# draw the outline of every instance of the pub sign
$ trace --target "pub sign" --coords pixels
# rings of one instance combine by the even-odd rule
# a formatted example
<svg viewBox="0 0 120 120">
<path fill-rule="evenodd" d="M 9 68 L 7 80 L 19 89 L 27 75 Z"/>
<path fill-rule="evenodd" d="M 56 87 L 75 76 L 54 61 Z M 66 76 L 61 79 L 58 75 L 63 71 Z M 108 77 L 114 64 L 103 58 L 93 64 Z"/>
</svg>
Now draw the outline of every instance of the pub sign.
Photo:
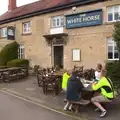
<svg viewBox="0 0 120 120">
<path fill-rule="evenodd" d="M 101 25 L 102 23 L 102 9 L 97 9 L 99 10 L 89 11 L 88 11 L 80 13 L 74 14 L 66 15 L 66 28 L 68 29 L 80 27 L 85 27 L 92 26 Z"/>
<path fill-rule="evenodd" d="M 15 40 L 15 27 L 11 26 L 8 26 L 7 29 L 7 39 L 10 40 Z"/>
</svg>

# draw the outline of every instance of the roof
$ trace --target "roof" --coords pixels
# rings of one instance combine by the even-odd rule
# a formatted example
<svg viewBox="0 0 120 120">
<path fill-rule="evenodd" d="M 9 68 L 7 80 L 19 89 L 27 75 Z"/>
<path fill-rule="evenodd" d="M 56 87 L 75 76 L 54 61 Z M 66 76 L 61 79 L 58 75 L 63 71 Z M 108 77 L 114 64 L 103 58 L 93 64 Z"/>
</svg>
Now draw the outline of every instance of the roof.
<svg viewBox="0 0 120 120">
<path fill-rule="evenodd" d="M 10 11 L 8 11 L 2 15 L 0 17 L 0 24 L 2 24 L 13 21 L 27 17 L 36 16 L 34 15 L 42 14 L 47 12 L 51 12 L 57 10 L 63 9 L 69 7 L 73 6 L 71 5 L 76 5 L 76 6 L 80 4 L 83 5 L 81 4 L 86 4 L 94 2 L 98 2 L 103 1 L 105 0 L 42 0 L 29 4 L 19 7 L 16 8 Z"/>
</svg>

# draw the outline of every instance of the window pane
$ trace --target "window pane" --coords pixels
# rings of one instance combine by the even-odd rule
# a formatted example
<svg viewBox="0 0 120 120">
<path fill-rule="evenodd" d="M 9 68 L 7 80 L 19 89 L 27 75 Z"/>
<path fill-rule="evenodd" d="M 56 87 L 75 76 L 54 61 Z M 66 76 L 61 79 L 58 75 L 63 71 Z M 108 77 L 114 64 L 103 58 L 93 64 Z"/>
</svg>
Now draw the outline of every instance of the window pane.
<svg viewBox="0 0 120 120">
<path fill-rule="evenodd" d="M 18 58 L 20 59 L 24 58 L 24 45 L 19 45 L 19 46 Z"/>
<path fill-rule="evenodd" d="M 113 45 L 115 45 L 114 49 L 116 50 L 114 51 L 118 51 L 116 44 Z"/>
<path fill-rule="evenodd" d="M 110 52 L 108 54 L 108 59 L 113 59 L 113 54 L 114 53 Z"/>
<path fill-rule="evenodd" d="M 114 56 L 115 59 L 118 59 L 119 57 L 118 51 L 115 51 Z"/>
<path fill-rule="evenodd" d="M 116 59 L 120 58 L 119 57 L 117 46 L 115 44 L 114 50 L 115 48 L 114 52 L 115 50 L 114 57 Z"/>
<path fill-rule="evenodd" d="M 108 52 L 112 52 L 113 50 L 113 46 L 108 46 Z"/>
<path fill-rule="evenodd" d="M 7 35 L 7 28 L 4 28 L 4 37 L 8 36 Z"/>
<path fill-rule="evenodd" d="M 31 27 L 30 22 L 26 22 L 28 23 L 24 23 L 23 26 L 23 33 L 29 33 L 31 31 Z"/>
<path fill-rule="evenodd" d="M 110 13 L 108 15 L 108 21 L 113 21 L 113 15 L 114 14 Z"/>
<path fill-rule="evenodd" d="M 27 24 L 25 22 L 23 25 L 24 32 L 27 32 Z"/>
<path fill-rule="evenodd" d="M 57 26 L 61 26 L 58 24 L 60 23 L 60 19 L 58 17 L 57 20 Z"/>
<path fill-rule="evenodd" d="M 61 26 L 64 26 L 64 17 L 61 17 Z"/>
<path fill-rule="evenodd" d="M 119 13 L 115 13 L 114 15 L 114 19 L 117 20 L 119 20 Z"/>
<path fill-rule="evenodd" d="M 108 59 L 113 59 L 113 46 L 108 46 Z"/>
<path fill-rule="evenodd" d="M 115 6 L 114 9 L 114 19 L 117 20 L 119 19 L 119 6 Z"/>
<path fill-rule="evenodd" d="M 1 37 L 6 37 L 7 35 L 7 27 L 3 28 L 2 29 L 1 27 L 0 32 Z"/>
<path fill-rule="evenodd" d="M 31 29 L 30 22 L 26 23 L 29 25 L 27 25 L 28 27 L 28 32 L 30 32 L 30 27 Z"/>
<path fill-rule="evenodd" d="M 56 21 L 53 17 L 52 19 L 52 27 L 55 27 L 56 25 Z"/>
<path fill-rule="evenodd" d="M 119 6 L 115 6 L 114 8 L 114 12 L 119 12 Z"/>
<path fill-rule="evenodd" d="M 108 7 L 107 11 L 109 12 L 107 13 L 113 13 L 113 7 Z"/>
</svg>

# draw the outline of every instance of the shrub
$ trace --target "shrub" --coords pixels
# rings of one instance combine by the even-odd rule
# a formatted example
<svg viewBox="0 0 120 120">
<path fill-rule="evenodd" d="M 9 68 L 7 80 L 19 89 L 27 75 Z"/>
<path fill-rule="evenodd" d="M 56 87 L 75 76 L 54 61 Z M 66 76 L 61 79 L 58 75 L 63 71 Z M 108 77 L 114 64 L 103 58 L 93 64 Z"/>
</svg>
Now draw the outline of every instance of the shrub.
<svg viewBox="0 0 120 120">
<path fill-rule="evenodd" d="M 25 67 L 29 67 L 29 60 L 25 59 L 17 59 L 10 61 L 7 63 L 7 67 L 21 67 L 21 66 Z"/>
<path fill-rule="evenodd" d="M 8 44 L 1 50 L 0 55 L 0 66 L 5 66 L 7 63 L 8 62 L 14 59 L 17 59 L 18 57 L 18 48 L 19 44 L 18 46 L 17 42 L 13 42 L 13 43 Z"/>
<path fill-rule="evenodd" d="M 120 62 L 114 61 L 116 62 L 113 62 L 107 63 L 106 67 L 107 71 L 107 76 L 110 77 L 113 83 L 116 90 L 120 89 Z"/>
</svg>

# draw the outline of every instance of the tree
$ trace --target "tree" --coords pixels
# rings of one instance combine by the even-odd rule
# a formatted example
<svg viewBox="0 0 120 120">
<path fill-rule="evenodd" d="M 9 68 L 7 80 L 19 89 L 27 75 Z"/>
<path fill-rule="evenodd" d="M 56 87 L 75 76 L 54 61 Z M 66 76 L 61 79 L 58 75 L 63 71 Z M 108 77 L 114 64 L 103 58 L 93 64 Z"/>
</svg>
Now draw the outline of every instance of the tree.
<svg viewBox="0 0 120 120">
<path fill-rule="evenodd" d="M 119 63 L 120 61 L 120 22 L 119 21 L 115 23 L 114 26 L 113 38 L 116 43 L 119 55 Z"/>
</svg>

